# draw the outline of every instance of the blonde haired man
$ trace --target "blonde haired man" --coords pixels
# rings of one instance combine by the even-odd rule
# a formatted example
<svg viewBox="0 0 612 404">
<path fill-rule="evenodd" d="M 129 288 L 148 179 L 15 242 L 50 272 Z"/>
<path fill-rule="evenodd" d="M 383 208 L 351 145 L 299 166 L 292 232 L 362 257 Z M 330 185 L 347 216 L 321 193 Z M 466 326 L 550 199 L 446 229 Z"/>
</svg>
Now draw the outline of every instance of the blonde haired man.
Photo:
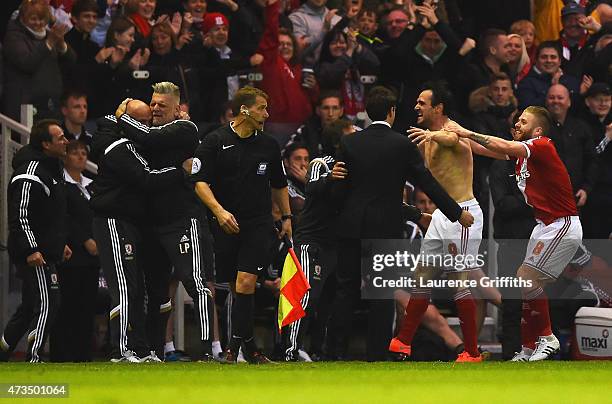
<svg viewBox="0 0 612 404">
<path fill-rule="evenodd" d="M 176 278 L 182 282 L 195 305 L 203 352 L 199 357 L 206 362 L 214 360 L 212 353 L 213 306 L 212 293 L 205 283 L 212 280 L 212 249 L 206 217 L 194 194 L 190 181 L 186 178 L 163 192 L 151 193 L 148 200 L 148 221 L 143 232 L 147 253 L 143 254 L 149 305 L 147 324 L 149 342 L 158 355 L 164 354 L 163 349 L 167 319 L 171 310 L 171 302 L 168 295 L 172 266 Z M 192 157 L 199 143 L 198 128 L 180 108 L 180 88 L 172 82 L 161 82 L 153 85 L 153 94 L 149 105 L 152 116 L 152 126 L 148 127 L 124 113 L 118 121 L 119 127 L 140 145 L 152 168 L 171 166 Z"/>
</svg>

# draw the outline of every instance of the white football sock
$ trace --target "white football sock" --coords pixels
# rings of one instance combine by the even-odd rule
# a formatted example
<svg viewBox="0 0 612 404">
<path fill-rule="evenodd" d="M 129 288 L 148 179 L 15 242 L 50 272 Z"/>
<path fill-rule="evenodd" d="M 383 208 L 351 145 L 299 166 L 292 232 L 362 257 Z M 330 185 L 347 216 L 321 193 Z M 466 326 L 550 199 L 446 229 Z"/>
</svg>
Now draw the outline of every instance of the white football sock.
<svg viewBox="0 0 612 404">
<path fill-rule="evenodd" d="M 173 341 L 169 341 L 171 342 L 166 342 L 164 346 L 164 354 L 165 354 L 169 352 L 175 351 L 175 347 Z"/>
</svg>

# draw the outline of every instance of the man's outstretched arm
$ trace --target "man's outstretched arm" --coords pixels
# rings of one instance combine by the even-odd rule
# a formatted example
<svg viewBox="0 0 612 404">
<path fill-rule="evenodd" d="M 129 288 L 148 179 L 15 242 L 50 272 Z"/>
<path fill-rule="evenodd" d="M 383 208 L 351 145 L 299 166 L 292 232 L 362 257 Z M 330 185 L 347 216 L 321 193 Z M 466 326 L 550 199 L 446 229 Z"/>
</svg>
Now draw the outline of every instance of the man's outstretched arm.
<svg viewBox="0 0 612 404">
<path fill-rule="evenodd" d="M 493 136 L 480 134 L 464 128 L 452 120 L 450 123 L 445 126 L 445 130 L 451 131 L 455 133 L 460 137 L 467 138 L 493 152 L 518 158 L 523 158 L 528 156 L 527 148 L 521 142 L 513 141 L 508 141 L 504 139 Z"/>
<path fill-rule="evenodd" d="M 444 130 L 438 131 L 429 131 L 414 127 L 411 127 L 407 132 L 410 139 L 420 147 L 425 143 L 429 141 L 434 141 L 439 144 L 446 147 L 453 147 L 457 145 L 459 141 L 459 136 L 452 132 Z"/>
</svg>

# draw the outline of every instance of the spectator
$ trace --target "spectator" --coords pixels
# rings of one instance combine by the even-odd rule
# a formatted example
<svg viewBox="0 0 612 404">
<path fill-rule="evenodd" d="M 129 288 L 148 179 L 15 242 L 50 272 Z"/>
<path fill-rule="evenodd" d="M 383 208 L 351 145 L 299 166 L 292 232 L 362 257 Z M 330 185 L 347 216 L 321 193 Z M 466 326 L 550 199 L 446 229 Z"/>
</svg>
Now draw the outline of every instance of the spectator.
<svg viewBox="0 0 612 404">
<path fill-rule="evenodd" d="M 491 77 L 489 85 L 473 92 L 470 97 L 470 109 L 474 116 L 472 120 L 472 127 L 476 130 L 481 129 L 481 133 L 485 133 L 505 139 L 511 140 L 510 131 L 513 117 L 517 111 L 517 101 L 514 95 L 510 78 L 504 72 Z M 473 177 L 473 187 L 474 195 L 481 205 L 484 215 L 488 218 L 490 193 L 490 181 L 489 176 L 492 159 L 474 154 L 473 158 L 474 162 Z M 484 234 L 488 234 L 485 227 Z"/>
<path fill-rule="evenodd" d="M 90 62 L 96 59 L 96 56 L 101 48 L 94 42 L 90 38 L 91 31 L 95 28 L 98 18 L 98 6 L 95 0 L 76 0 L 72 8 L 71 15 L 71 19 L 74 25 L 72 29 L 66 34 L 65 39 L 68 45 L 75 51 L 77 59 L 77 64 L 84 64 L 85 61 Z"/>
<path fill-rule="evenodd" d="M 352 16 L 349 18 L 353 19 L 357 17 L 361 12 L 363 10 L 364 0 L 342 0 L 341 7 L 338 14 L 345 16 Z"/>
<path fill-rule="evenodd" d="M 584 73 L 592 78 L 596 82 L 603 82 L 612 83 L 612 72 L 609 67 L 612 56 L 612 21 L 603 26 L 593 38 L 594 46 L 582 50 L 590 54 L 585 58 Z"/>
<path fill-rule="evenodd" d="M 162 22 L 153 26 L 151 30 L 151 55 L 148 62 L 143 69 L 149 71 L 149 78 L 142 83 L 140 97 L 149 97 L 151 84 L 167 81 L 177 84 L 181 90 L 182 102 L 189 105 L 189 112 L 193 121 L 197 122 L 203 119 L 200 91 L 200 78 L 188 55 L 183 53 L 185 42 L 179 38 L 178 44 L 169 22 Z"/>
<path fill-rule="evenodd" d="M 61 112 L 63 117 L 62 126 L 65 135 L 68 140 L 77 140 L 84 144 L 88 152 L 92 142 L 92 136 L 87 130 L 84 125 L 87 120 L 88 114 L 88 100 L 86 95 L 80 92 L 75 91 L 65 92 L 61 99 Z M 72 151 L 76 150 L 76 145 L 72 145 L 70 149 Z"/>
<path fill-rule="evenodd" d="M 20 105 L 25 104 L 33 104 L 37 110 L 38 117 L 49 116 L 59 116 L 59 101 L 63 88 L 63 84 L 58 61 L 75 62 L 75 56 L 64 40 L 64 36 L 67 31 L 67 27 L 57 23 L 47 31 L 47 27 L 51 17 L 47 3 L 43 0 L 24 0 L 21 5 L 18 19 L 9 22 L 4 40 L 3 73 L 4 77 L 3 94 L 3 112 L 13 119 L 20 120 Z"/>
<path fill-rule="evenodd" d="M 511 54 L 511 45 L 505 31 L 497 29 L 487 29 L 480 37 L 478 44 L 478 48 L 481 60 L 472 66 L 471 83 L 473 89 L 485 86 L 489 83 L 490 76 L 494 74 L 504 73 L 509 74 L 508 65 Z"/>
<path fill-rule="evenodd" d="M 0 42 L 0 100 L 2 100 L 2 97 L 4 88 L 3 71 L 3 67 L 4 65 L 2 59 L 3 52 L 2 49 L 2 45 Z"/>
<path fill-rule="evenodd" d="M 179 43 L 178 47 L 186 54 L 196 56 L 203 51 L 203 44 L 204 36 L 202 29 L 203 20 L 208 8 L 206 0 L 184 0 L 182 3 L 184 11 L 179 33 L 176 35 L 175 42 Z"/>
<path fill-rule="evenodd" d="M 302 67 L 299 61 L 299 48 L 296 40 L 292 33 L 284 29 L 279 29 L 279 13 L 280 1 L 270 0 L 266 8 L 266 26 L 258 52 L 264 57 L 260 68 L 264 78 L 259 86 L 270 96 L 270 117 L 268 121 L 268 129 L 274 133 L 280 132 L 291 133 L 307 120 L 312 113 L 312 105 L 316 100 L 318 93 L 318 86 L 313 72 L 309 72 L 303 76 Z"/>
<path fill-rule="evenodd" d="M 583 207 L 587 201 L 588 195 L 591 191 L 596 179 L 596 169 L 595 149 L 592 136 L 587 125 L 570 113 L 571 101 L 569 91 L 562 84 L 556 84 L 551 86 L 547 93 L 546 106 L 550 113 L 553 121 L 549 136 L 553 141 L 560 157 L 567 169 L 576 199 L 577 208 Z"/>
<path fill-rule="evenodd" d="M 381 67 L 381 76 L 383 84 L 396 88 L 401 94 L 405 75 L 405 67 L 409 63 L 407 55 L 410 48 L 415 47 L 418 41 L 413 34 L 413 29 L 408 29 L 410 20 L 405 8 L 398 8 L 389 12 L 384 21 L 383 31 L 385 44 L 386 46 L 380 55 Z"/>
<path fill-rule="evenodd" d="M 50 25 L 57 23 L 59 23 L 64 26 L 69 30 L 72 28 L 72 24 L 69 11 L 67 12 L 63 6 L 57 4 L 57 2 L 53 2 L 50 0 L 45 0 L 45 2 L 48 6 L 50 14 Z M 19 15 L 20 10 L 18 9 L 11 14 L 11 19 L 17 19 Z"/>
<path fill-rule="evenodd" d="M 590 132 L 592 135 L 595 146 L 605 137 L 606 128 L 612 121 L 612 115 L 611 111 L 612 103 L 612 95 L 609 84 L 598 82 L 592 84 L 586 93 L 584 102 L 585 106 L 581 117 L 590 128 Z"/>
<path fill-rule="evenodd" d="M 510 44 L 510 57 L 508 65 L 510 73 L 514 79 L 513 82 L 517 85 L 528 73 L 531 68 L 531 64 L 527 49 L 522 37 L 516 34 L 510 34 L 508 37 Z"/>
<path fill-rule="evenodd" d="M 219 3 L 223 4 L 231 10 L 231 14 L 227 14 L 231 21 L 229 36 L 229 45 L 232 50 L 244 57 L 248 57 L 257 52 L 263 34 L 267 23 L 265 16 L 268 0 L 237 0 L 234 7 L 232 0 L 220 0 Z"/>
<path fill-rule="evenodd" d="M 148 39 L 151 33 L 151 29 L 153 24 L 153 14 L 154 16 L 157 0 L 126 0 L 124 7 L 124 15 L 128 17 L 133 23 L 136 29 L 136 34 L 135 39 L 138 47 L 143 46 L 144 44 L 144 40 Z"/>
<path fill-rule="evenodd" d="M 564 72 L 572 75 L 578 78 L 582 76 L 584 60 L 584 52 L 580 52 L 587 43 L 589 36 L 589 31 L 585 28 L 594 26 L 595 31 L 599 29 L 599 24 L 594 21 L 592 17 L 586 17 L 584 7 L 570 0 L 562 9 L 561 14 L 562 29 L 560 33 L 560 38 L 556 41 L 561 49 L 562 62 L 561 66 Z"/>
<path fill-rule="evenodd" d="M 113 58 L 108 61 L 112 68 L 116 68 L 119 64 L 123 62 L 126 55 L 130 54 L 135 41 L 135 27 L 131 20 L 124 17 L 117 17 L 112 22 L 107 31 L 105 42 L 105 47 L 114 47 Z"/>
<path fill-rule="evenodd" d="M 585 238 L 608 239 L 612 238 L 612 215 L 607 214 L 612 203 L 612 124 L 607 124 L 605 136 L 596 148 L 598 155 L 598 168 L 596 180 L 584 211 L 584 232 Z"/>
<path fill-rule="evenodd" d="M 200 28 L 207 10 L 207 0 L 183 0 L 182 4 L 185 11 L 184 15 L 189 14 L 192 20 L 193 25 L 192 23 L 191 27 L 199 29 Z"/>
<path fill-rule="evenodd" d="M 378 26 L 379 28 L 377 12 L 370 9 L 362 9 L 357 18 L 357 24 L 359 31 L 357 38 L 362 45 L 370 47 L 376 54 L 382 52 L 384 44 L 383 40 L 377 36 Z"/>
<path fill-rule="evenodd" d="M 117 15 L 119 7 L 119 0 L 110 0 L 102 4 L 100 8 L 99 18 L 95 27 L 91 33 L 91 38 L 99 47 L 103 47 L 105 42 L 108 29 L 114 17 Z"/>
<path fill-rule="evenodd" d="M 520 35 L 523 40 L 531 63 L 535 62 L 537 47 L 538 43 L 535 34 L 535 27 L 531 21 L 527 20 L 518 20 L 511 25 L 510 30 L 510 34 L 515 34 Z"/>
<path fill-rule="evenodd" d="M 562 28 L 560 17 L 562 8 L 564 7 L 564 0 L 542 0 L 533 3 L 532 18 L 535 28 L 535 37 L 539 42 L 554 41 L 559 38 L 559 34 Z"/>
<path fill-rule="evenodd" d="M 201 142 L 208 134 L 222 126 L 228 123 L 234 118 L 229 100 L 223 105 L 221 114 L 212 122 L 198 122 L 198 126 L 200 138 Z"/>
<path fill-rule="evenodd" d="M 551 41 L 541 43 L 538 47 L 536 58 L 536 62 L 528 74 L 519 84 L 516 93 L 519 103 L 519 108 L 523 109 L 529 106 L 544 106 L 547 92 L 551 85 L 556 84 L 563 84 L 570 91 L 570 95 L 577 94 L 579 90 L 579 84 L 577 78 L 566 74 L 561 70 L 561 60 L 560 51 L 556 43 Z"/>
<path fill-rule="evenodd" d="M 327 34 L 323 42 L 321 56 L 318 64 L 315 69 L 321 88 L 328 90 L 340 91 L 343 97 L 344 113 L 347 119 L 354 121 L 365 111 L 365 89 L 360 77 L 360 72 L 374 74 L 378 72 L 379 61 L 375 54 L 368 48 L 361 45 L 356 39 L 356 32 L 349 29 L 348 33 L 336 28 L 341 27 L 342 22 Z"/>
<path fill-rule="evenodd" d="M 361 129 L 352 124 L 352 122 L 344 118 L 340 118 L 324 126 L 321 133 L 322 138 L 325 139 L 326 146 L 323 150 L 331 152 L 326 154 L 331 156 L 336 158 L 342 137 L 348 135 L 352 134 Z"/>
<path fill-rule="evenodd" d="M 418 94 L 417 90 L 422 83 L 430 80 L 445 79 L 452 81 L 460 71 L 462 61 L 458 53 L 461 43 L 457 36 L 447 24 L 439 20 L 433 7 L 424 5 L 416 8 L 421 16 L 420 23 L 412 29 L 407 29 L 408 19 L 406 12 L 402 10 L 395 10 L 390 13 L 387 20 L 388 48 L 380 55 L 381 65 L 381 72 L 379 81 L 396 89 L 399 96 L 399 102 L 398 111 L 395 122 L 396 127 L 403 129 L 414 122 L 415 118 L 412 105 Z M 412 74 L 405 74 L 408 70 Z"/>
<path fill-rule="evenodd" d="M 50 336 L 51 358 L 53 362 L 87 362 L 92 360 L 92 344 L 94 332 L 94 321 L 98 284 L 99 264 L 97 246 L 92 232 L 93 212 L 89 206 L 90 192 L 88 188 L 92 180 L 82 175 L 85 169 L 88 153 L 88 147 L 79 140 L 72 140 L 66 148 L 67 152 L 64 162 L 64 176 L 66 192 L 68 219 L 68 232 L 67 243 L 73 254 L 70 260 L 58 267 L 61 299 L 57 320 Z"/>
<path fill-rule="evenodd" d="M 229 22 L 226 16 L 220 13 L 207 13 L 203 21 L 204 45 L 205 49 L 200 62 L 196 62 L 201 74 L 203 117 L 207 122 L 215 121 L 222 113 L 222 107 L 227 101 L 231 100 L 240 87 L 238 72 L 257 66 L 264 60 L 260 55 L 255 54 L 248 58 L 244 58 L 232 51 L 227 44 L 228 40 Z"/>
<path fill-rule="evenodd" d="M 337 10 L 330 10 L 325 6 L 328 0 L 307 0 L 301 7 L 288 16 L 293 25 L 293 32 L 298 42 L 299 46 L 303 51 L 303 56 L 308 58 L 312 61 L 319 58 L 320 46 L 324 37 L 341 18 L 335 14 Z"/>
<path fill-rule="evenodd" d="M 100 110 L 98 99 L 106 91 L 106 87 L 111 76 L 111 70 L 106 62 L 114 51 L 112 47 L 102 48 L 92 40 L 91 33 L 95 27 L 98 19 L 98 5 L 95 0 L 77 0 L 72 6 L 72 19 L 74 26 L 65 36 L 66 42 L 76 55 L 76 64 L 61 64 L 64 82 L 67 88 L 76 90 L 86 93 L 92 107 L 90 116 L 98 117 L 107 111 Z"/>
<path fill-rule="evenodd" d="M 411 199 L 413 200 L 414 206 L 423 214 L 428 214 L 426 215 L 421 215 L 421 220 L 413 221 L 411 215 L 406 215 L 402 238 L 410 240 L 421 239 L 424 237 L 431 220 L 431 215 L 437 208 L 434 202 L 419 188 L 415 188 L 414 190 L 406 184 L 404 188 L 404 209 L 408 207 Z M 410 197 L 406 196 L 411 193 Z"/>
<path fill-rule="evenodd" d="M 324 92 L 320 95 L 318 104 L 315 110 L 315 114 L 308 119 L 305 124 L 299 127 L 291 136 L 285 147 L 289 147 L 292 143 L 299 142 L 306 146 L 308 150 L 310 158 L 312 159 L 326 155 L 335 155 L 335 147 L 330 143 L 330 139 L 327 139 L 322 136 L 323 129 L 330 124 L 341 118 L 344 114 L 342 97 L 339 92 L 331 91 L 329 92 Z"/>
<path fill-rule="evenodd" d="M 476 129 L 480 129 L 478 133 L 486 133 L 506 139 L 511 140 L 510 130 L 511 128 L 513 115 L 517 110 L 517 101 L 513 94 L 512 83 L 508 75 L 501 73 L 491 77 L 489 85 L 481 88 L 473 92 L 470 97 L 470 110 L 474 114 L 473 125 Z"/>
<path fill-rule="evenodd" d="M 108 60 L 108 64 L 111 69 L 111 79 L 105 92 L 105 96 L 100 101 L 102 110 L 107 111 L 112 111 L 120 102 L 126 98 L 134 96 L 139 87 L 138 81 L 134 77 L 133 72 L 141 69 L 141 67 L 147 64 L 150 56 L 150 52 L 149 48 L 139 49 L 135 47 L 135 28 L 131 20 L 124 17 L 117 17 L 112 22 L 108 30 L 105 45 L 106 48 L 113 47 L 113 52 Z"/>
<path fill-rule="evenodd" d="M 388 39 L 393 41 L 398 39 L 407 30 L 413 30 L 414 26 L 407 11 L 403 8 L 397 8 L 390 11 L 387 15 L 385 19 L 385 33 Z"/>
<path fill-rule="evenodd" d="M 418 98 L 418 90 L 422 83 L 430 81 L 445 80 L 453 83 L 457 81 L 457 72 L 463 63 L 463 59 L 459 52 L 461 41 L 447 23 L 438 20 L 433 9 L 425 7 L 416 7 L 425 22 L 426 20 L 431 27 L 423 32 L 423 27 L 416 28 L 417 34 L 420 39 L 417 45 L 409 51 L 408 55 L 412 58 L 410 63 L 412 74 L 406 76 L 404 90 L 404 97 L 409 97 L 413 100 Z M 413 108 L 407 111 L 401 110 L 401 115 L 410 117 L 410 123 L 416 118 Z"/>
</svg>

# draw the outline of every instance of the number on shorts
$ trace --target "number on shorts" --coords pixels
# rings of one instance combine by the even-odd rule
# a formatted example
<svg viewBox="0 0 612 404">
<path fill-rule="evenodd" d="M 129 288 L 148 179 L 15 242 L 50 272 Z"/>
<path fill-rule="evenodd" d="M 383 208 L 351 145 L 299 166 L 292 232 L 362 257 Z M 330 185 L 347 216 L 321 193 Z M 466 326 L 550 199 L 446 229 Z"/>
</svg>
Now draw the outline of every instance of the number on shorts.
<svg viewBox="0 0 612 404">
<path fill-rule="evenodd" d="M 458 254 L 458 252 L 457 247 L 455 243 L 449 243 L 448 248 L 449 253 L 454 256 Z"/>
<path fill-rule="evenodd" d="M 536 245 L 533 250 L 533 254 L 536 255 L 540 254 L 542 250 L 544 247 L 544 243 L 540 241 L 536 244 Z"/>
</svg>

